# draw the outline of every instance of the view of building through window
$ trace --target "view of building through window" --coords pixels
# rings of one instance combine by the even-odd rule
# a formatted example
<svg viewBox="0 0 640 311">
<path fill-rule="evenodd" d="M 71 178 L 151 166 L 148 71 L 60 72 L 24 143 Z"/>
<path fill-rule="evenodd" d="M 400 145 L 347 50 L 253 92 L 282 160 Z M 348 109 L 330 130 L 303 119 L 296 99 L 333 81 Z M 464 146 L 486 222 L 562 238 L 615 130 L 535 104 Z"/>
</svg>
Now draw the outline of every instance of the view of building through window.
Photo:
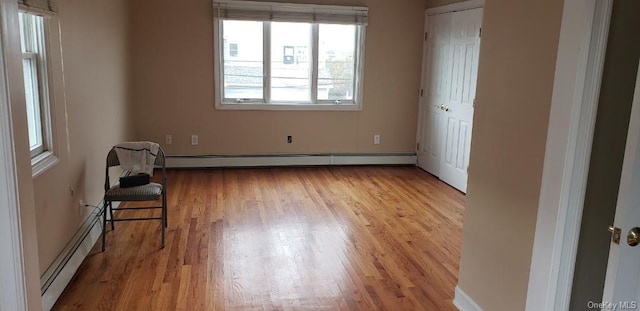
<svg viewBox="0 0 640 311">
<path fill-rule="evenodd" d="M 312 66 L 307 56 L 311 48 L 312 41 L 311 24 L 305 23 L 287 23 L 271 22 L 271 99 L 274 101 L 284 102 L 288 101 L 307 102 L 311 102 L 311 82 Z"/>
<path fill-rule="evenodd" d="M 261 100 L 282 103 L 313 103 L 317 101 L 354 101 L 354 87 L 356 68 L 355 59 L 356 55 L 357 25 L 319 24 L 317 28 L 318 60 L 313 60 L 314 25 L 309 23 L 264 22 L 224 20 L 223 25 L 223 68 L 224 98 L 238 101 L 251 100 Z M 270 28 L 270 54 L 268 78 L 270 98 L 265 98 L 264 81 L 265 67 L 264 60 L 264 27 Z M 318 91 L 313 95 L 314 81 Z M 313 79 L 317 67 L 317 81 Z"/>
<path fill-rule="evenodd" d="M 263 23 L 250 21 L 224 21 L 224 63 L 223 67 L 224 75 L 224 93 L 226 98 L 259 99 L 263 99 Z M 231 44 L 235 46 L 236 51 L 233 54 L 230 48 Z"/>
<path fill-rule="evenodd" d="M 319 29 L 319 66 L 324 74 L 319 76 L 318 81 L 319 85 L 327 86 L 327 92 L 318 92 L 318 99 L 325 100 L 354 100 L 355 60 L 356 39 L 356 27 L 352 25 L 340 25 L 320 24 Z"/>
</svg>

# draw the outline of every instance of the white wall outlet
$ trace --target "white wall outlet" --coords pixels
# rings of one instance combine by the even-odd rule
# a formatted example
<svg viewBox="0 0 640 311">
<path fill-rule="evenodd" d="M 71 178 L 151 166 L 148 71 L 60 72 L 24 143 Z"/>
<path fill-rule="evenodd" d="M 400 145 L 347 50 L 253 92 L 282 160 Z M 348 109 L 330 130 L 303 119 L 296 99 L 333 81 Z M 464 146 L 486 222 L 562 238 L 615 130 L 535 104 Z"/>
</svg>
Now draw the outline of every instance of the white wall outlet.
<svg viewBox="0 0 640 311">
<path fill-rule="evenodd" d="M 168 134 L 166 135 L 165 136 L 165 144 L 167 145 L 171 145 L 172 143 L 172 135 Z"/>
<path fill-rule="evenodd" d="M 191 138 L 191 144 L 194 145 L 198 145 L 198 135 L 192 135 Z"/>
<path fill-rule="evenodd" d="M 375 134 L 373 139 L 373 143 L 376 144 L 380 144 L 381 142 L 381 136 L 379 134 Z"/>
</svg>

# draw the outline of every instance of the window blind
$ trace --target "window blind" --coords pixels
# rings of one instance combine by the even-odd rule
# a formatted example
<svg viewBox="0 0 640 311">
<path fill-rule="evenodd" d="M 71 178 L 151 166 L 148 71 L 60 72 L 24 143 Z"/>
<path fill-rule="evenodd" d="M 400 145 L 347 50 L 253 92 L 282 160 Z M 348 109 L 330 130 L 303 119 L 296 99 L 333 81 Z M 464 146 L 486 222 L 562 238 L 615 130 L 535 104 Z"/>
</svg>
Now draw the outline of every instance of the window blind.
<svg viewBox="0 0 640 311">
<path fill-rule="evenodd" d="M 245 1 L 221 0 L 213 0 L 213 14 L 216 19 L 244 20 L 261 21 L 292 22 L 326 23 L 337 24 L 345 24 L 366 25 L 368 21 L 368 8 L 364 7 L 338 6 L 281 3 L 271 2 Z"/>
<path fill-rule="evenodd" d="M 33 14 L 42 15 L 46 16 L 57 15 L 58 9 L 58 0 L 18 0 L 19 9 L 22 11 L 28 12 Z"/>
</svg>

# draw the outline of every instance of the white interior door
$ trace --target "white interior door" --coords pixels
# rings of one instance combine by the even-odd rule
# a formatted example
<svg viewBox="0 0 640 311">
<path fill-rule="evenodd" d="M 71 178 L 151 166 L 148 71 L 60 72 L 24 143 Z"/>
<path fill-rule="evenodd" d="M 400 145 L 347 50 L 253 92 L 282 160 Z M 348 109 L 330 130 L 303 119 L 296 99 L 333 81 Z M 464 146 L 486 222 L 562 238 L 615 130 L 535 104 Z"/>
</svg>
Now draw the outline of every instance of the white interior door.
<svg viewBox="0 0 640 311">
<path fill-rule="evenodd" d="M 426 38 L 424 45 L 422 89 L 423 93 L 420 104 L 418 138 L 418 166 L 438 177 L 440 169 L 442 141 L 444 134 L 443 117 L 444 111 L 439 108 L 444 107 L 448 91 L 450 75 L 449 48 L 452 13 L 427 16 L 427 24 L 425 28 Z"/>
<path fill-rule="evenodd" d="M 469 162 L 473 115 L 476 90 L 477 75 L 482 19 L 482 8 L 454 12 L 452 18 L 449 54 L 450 70 L 448 87 L 444 105 L 441 109 L 444 113 L 442 120 L 444 133 L 442 142 L 439 178 L 461 191 L 466 193 L 467 181 L 467 170 Z"/>
<path fill-rule="evenodd" d="M 631 229 L 640 226 L 640 68 L 637 78 L 623 165 L 621 176 L 614 226 L 620 228 L 622 234 L 619 245 L 612 242 L 610 249 L 603 299 L 603 303 L 610 303 L 606 309 L 622 310 L 626 309 L 637 310 L 640 306 L 640 246 L 630 246 L 627 241 L 627 236 Z"/>
</svg>

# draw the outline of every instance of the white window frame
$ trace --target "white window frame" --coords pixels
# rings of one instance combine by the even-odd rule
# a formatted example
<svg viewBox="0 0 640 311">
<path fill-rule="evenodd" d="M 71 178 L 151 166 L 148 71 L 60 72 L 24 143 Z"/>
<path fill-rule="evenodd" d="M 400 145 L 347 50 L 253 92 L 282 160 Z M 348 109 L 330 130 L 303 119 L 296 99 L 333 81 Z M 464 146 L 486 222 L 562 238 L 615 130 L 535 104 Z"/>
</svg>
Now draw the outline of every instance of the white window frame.
<svg viewBox="0 0 640 311">
<path fill-rule="evenodd" d="M 261 2 L 243 1 L 214 0 L 214 77 L 215 107 L 219 109 L 240 110 L 337 110 L 358 111 L 362 109 L 366 22 L 347 22 L 343 17 L 353 13 L 364 14 L 365 21 L 369 9 L 360 7 L 348 7 Z M 311 54 L 309 58 L 312 66 L 310 75 L 311 95 L 309 102 L 290 101 L 271 101 L 271 21 L 276 22 L 285 21 L 311 24 Z M 224 20 L 238 20 L 263 22 L 263 99 L 245 99 L 225 98 L 223 86 L 224 80 L 224 67 L 223 24 Z M 318 100 L 318 80 L 319 24 L 337 24 L 352 25 L 356 27 L 355 36 L 353 96 L 352 100 Z M 231 6 L 240 13 L 240 18 L 229 17 L 225 18 L 215 12 L 216 8 Z M 325 22 L 321 19 L 317 21 L 315 14 L 319 12 L 331 12 L 326 14 L 338 14 L 340 21 L 329 21 Z M 273 18 L 279 13 L 287 17 L 283 18 Z M 260 17 L 261 13 L 265 13 L 267 17 Z M 244 14 L 245 9 L 252 12 Z"/>
<path fill-rule="evenodd" d="M 54 153 L 54 143 L 53 139 L 54 123 L 52 116 L 53 106 L 53 97 L 50 88 L 51 84 L 49 46 L 49 25 L 51 16 L 44 15 L 39 12 L 28 10 L 21 10 L 19 13 L 38 16 L 42 18 L 40 23 L 33 23 L 35 30 L 36 51 L 22 53 L 23 59 L 30 59 L 35 60 L 37 77 L 36 77 L 38 92 L 34 96 L 39 104 L 39 112 L 41 119 L 41 125 L 42 145 L 30 150 L 32 169 L 32 176 L 35 178 L 56 164 L 59 160 Z"/>
</svg>

